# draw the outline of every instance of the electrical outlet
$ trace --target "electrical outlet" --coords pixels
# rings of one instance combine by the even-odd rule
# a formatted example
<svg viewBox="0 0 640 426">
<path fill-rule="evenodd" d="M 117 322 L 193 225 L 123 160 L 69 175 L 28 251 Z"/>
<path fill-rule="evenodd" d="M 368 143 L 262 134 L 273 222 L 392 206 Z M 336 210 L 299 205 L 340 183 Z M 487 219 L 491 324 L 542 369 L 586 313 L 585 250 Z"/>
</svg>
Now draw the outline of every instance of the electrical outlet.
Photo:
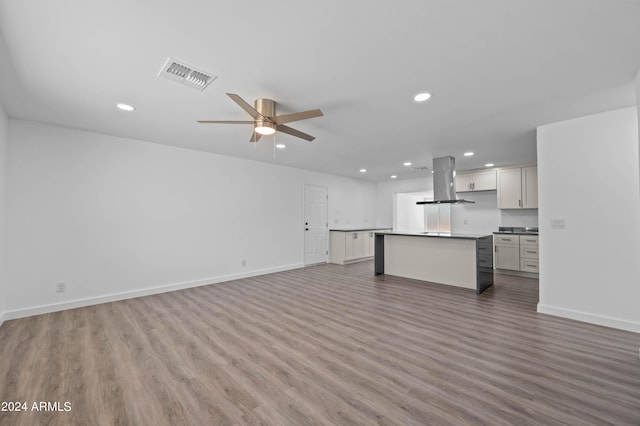
<svg viewBox="0 0 640 426">
<path fill-rule="evenodd" d="M 56 293 L 62 293 L 66 291 L 66 283 L 62 282 L 56 284 Z"/>
<path fill-rule="evenodd" d="M 560 218 L 556 219 L 551 219 L 551 229 L 565 229 L 565 220 Z"/>
<path fill-rule="evenodd" d="M 246 260 L 242 260 L 242 262 L 241 263 L 244 268 L 246 265 Z"/>
</svg>

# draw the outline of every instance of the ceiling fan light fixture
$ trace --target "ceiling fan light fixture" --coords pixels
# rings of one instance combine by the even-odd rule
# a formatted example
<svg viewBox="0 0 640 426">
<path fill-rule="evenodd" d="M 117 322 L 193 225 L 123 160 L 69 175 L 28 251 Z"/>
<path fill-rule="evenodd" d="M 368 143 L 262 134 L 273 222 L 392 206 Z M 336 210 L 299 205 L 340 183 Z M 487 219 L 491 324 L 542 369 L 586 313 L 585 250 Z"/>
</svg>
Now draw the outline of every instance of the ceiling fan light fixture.
<svg viewBox="0 0 640 426">
<path fill-rule="evenodd" d="M 275 126 L 273 123 L 265 122 L 258 122 L 255 128 L 255 132 L 260 134 L 263 135 L 271 135 L 275 133 L 276 131 Z"/>
</svg>

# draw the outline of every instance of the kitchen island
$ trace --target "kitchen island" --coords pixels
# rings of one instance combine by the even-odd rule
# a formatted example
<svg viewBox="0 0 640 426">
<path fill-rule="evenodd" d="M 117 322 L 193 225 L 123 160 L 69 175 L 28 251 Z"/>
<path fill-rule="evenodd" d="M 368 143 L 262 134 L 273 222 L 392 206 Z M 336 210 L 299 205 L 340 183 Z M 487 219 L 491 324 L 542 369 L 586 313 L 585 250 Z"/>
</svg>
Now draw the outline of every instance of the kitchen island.
<svg viewBox="0 0 640 426">
<path fill-rule="evenodd" d="M 493 284 L 493 235 L 454 234 L 450 233 L 413 233 L 379 232 L 375 234 L 375 275 L 385 274 L 409 278 L 471 289 L 475 290 L 478 295 Z"/>
</svg>

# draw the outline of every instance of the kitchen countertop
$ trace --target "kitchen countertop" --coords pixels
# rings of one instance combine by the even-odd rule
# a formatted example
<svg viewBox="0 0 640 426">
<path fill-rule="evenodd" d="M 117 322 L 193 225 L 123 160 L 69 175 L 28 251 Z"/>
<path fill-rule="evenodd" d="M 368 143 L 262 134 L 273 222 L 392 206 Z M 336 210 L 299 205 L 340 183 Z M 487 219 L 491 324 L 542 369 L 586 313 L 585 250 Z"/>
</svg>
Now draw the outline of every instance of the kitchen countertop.
<svg viewBox="0 0 640 426">
<path fill-rule="evenodd" d="M 539 235 L 539 233 L 538 232 L 530 231 L 519 231 L 521 232 L 515 231 L 494 231 L 493 234 L 499 234 L 518 235 Z"/>
<path fill-rule="evenodd" d="M 358 228 L 343 228 L 335 229 L 337 228 L 329 229 L 329 231 L 346 232 L 371 231 L 386 230 L 390 229 L 390 227 L 379 228 L 377 227 L 368 227 L 362 228 L 364 227 L 360 227 Z"/>
<path fill-rule="evenodd" d="M 476 240 L 492 236 L 489 234 L 472 234 L 450 233 L 412 233 L 390 232 L 380 232 L 379 235 L 393 235 L 410 236 L 425 237 L 440 238 L 459 239 L 463 239 Z"/>
<path fill-rule="evenodd" d="M 500 226 L 498 231 L 493 232 L 493 234 L 501 234 L 522 235 L 538 235 L 538 227 L 504 227 Z"/>
</svg>

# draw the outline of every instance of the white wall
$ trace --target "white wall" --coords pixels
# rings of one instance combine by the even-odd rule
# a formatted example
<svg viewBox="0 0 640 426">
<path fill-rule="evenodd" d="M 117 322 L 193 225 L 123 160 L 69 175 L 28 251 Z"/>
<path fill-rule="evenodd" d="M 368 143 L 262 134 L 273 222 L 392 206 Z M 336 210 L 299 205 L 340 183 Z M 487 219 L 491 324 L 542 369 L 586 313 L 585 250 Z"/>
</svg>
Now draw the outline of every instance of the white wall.
<svg viewBox="0 0 640 426">
<path fill-rule="evenodd" d="M 395 200 L 394 195 L 398 193 L 404 193 L 433 191 L 432 178 L 426 176 L 415 179 L 395 180 L 380 182 L 377 185 L 376 203 L 377 227 L 391 228 L 393 225 L 393 216 Z"/>
<path fill-rule="evenodd" d="M 639 132 L 640 134 L 640 69 L 635 79 L 636 102 L 638 116 Z M 640 160 L 640 148 L 639 149 L 639 162 Z M 640 147 L 640 139 L 638 142 L 639 146 Z M 640 176 L 639 174 L 639 178 L 640 180 Z"/>
<path fill-rule="evenodd" d="M 8 118 L 0 105 L 0 326 L 4 319 L 4 314 L 7 307 L 6 300 L 7 296 L 6 281 L 6 215 L 7 163 L 8 137 Z"/>
<path fill-rule="evenodd" d="M 638 137 L 638 117 L 636 107 L 631 107 L 538 127 L 538 154 L 540 241 L 540 297 L 537 311 L 640 332 L 640 197 Z M 551 229 L 551 222 L 556 219 L 565 220 L 565 229 Z"/>
<path fill-rule="evenodd" d="M 375 223 L 376 185 L 368 182 L 110 136 L 16 120 L 9 120 L 8 295 L 7 317 L 15 317 L 183 287 L 302 266 L 303 259 L 303 185 L 310 184 L 329 187 L 329 223 L 349 223 L 356 226 Z M 54 293 L 57 282 L 66 282 L 66 293 Z"/>
<path fill-rule="evenodd" d="M 413 193 L 399 193 L 396 197 L 396 206 L 395 223 L 393 229 L 397 232 L 417 233 L 426 231 L 425 222 L 424 208 L 415 204 L 419 201 L 424 201 L 425 197 L 422 195 L 417 195 Z"/>
</svg>

